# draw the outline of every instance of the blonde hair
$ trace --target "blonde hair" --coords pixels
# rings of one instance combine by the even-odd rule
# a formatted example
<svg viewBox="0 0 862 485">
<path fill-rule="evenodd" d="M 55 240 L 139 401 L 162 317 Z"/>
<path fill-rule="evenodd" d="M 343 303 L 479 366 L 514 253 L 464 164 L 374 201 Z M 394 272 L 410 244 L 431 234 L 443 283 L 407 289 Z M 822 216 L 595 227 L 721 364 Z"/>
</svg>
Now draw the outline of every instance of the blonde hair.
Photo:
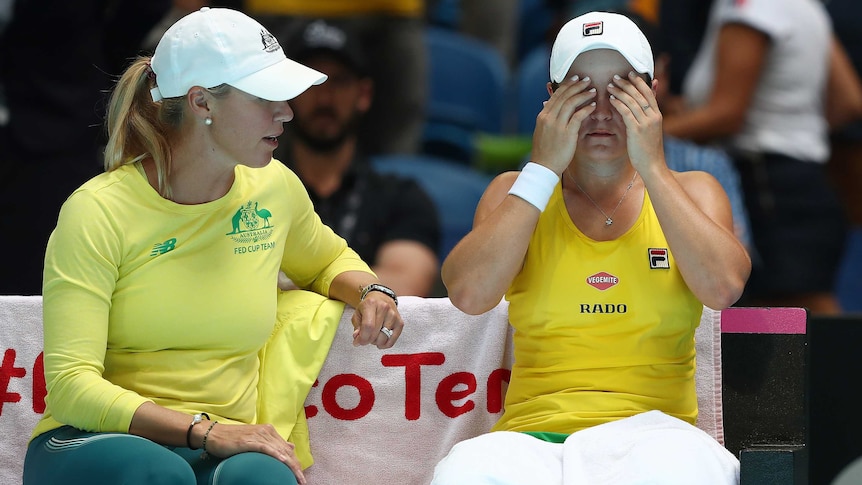
<svg viewBox="0 0 862 485">
<path fill-rule="evenodd" d="M 105 170 L 110 171 L 151 157 L 155 163 L 158 183 L 158 191 L 164 198 L 171 198 L 170 176 L 171 166 L 170 138 L 177 133 L 184 117 L 186 100 L 185 96 L 167 98 L 157 102 L 153 101 L 150 91 L 156 84 L 155 77 L 150 67 L 150 57 L 137 57 L 126 70 L 115 85 L 107 110 L 106 125 L 108 139 L 105 150 L 104 161 Z M 226 95 L 230 87 L 224 84 L 208 90 L 216 96 Z"/>
</svg>

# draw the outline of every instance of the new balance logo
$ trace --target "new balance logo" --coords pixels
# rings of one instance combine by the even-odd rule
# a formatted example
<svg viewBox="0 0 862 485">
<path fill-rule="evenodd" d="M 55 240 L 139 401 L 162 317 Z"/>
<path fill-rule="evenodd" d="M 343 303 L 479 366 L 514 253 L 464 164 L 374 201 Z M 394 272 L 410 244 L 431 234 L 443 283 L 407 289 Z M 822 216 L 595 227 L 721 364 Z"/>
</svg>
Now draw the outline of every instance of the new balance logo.
<svg viewBox="0 0 862 485">
<path fill-rule="evenodd" d="M 177 242 L 176 238 L 171 238 L 162 243 L 158 243 L 154 245 L 152 251 L 150 252 L 150 256 L 156 256 L 164 254 L 175 249 L 176 243 Z"/>
</svg>

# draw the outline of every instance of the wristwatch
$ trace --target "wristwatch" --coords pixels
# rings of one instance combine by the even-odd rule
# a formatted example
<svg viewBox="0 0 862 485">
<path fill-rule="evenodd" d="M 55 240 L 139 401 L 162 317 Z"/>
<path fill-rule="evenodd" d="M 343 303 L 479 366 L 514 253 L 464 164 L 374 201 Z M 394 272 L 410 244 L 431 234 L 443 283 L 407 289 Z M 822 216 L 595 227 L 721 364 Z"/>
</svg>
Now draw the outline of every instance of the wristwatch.
<svg viewBox="0 0 862 485">
<path fill-rule="evenodd" d="M 397 296 L 393 290 L 381 284 L 373 283 L 361 288 L 360 301 L 362 301 L 366 298 L 367 294 L 373 291 L 381 292 L 392 298 L 397 307 L 398 301 Z"/>
</svg>

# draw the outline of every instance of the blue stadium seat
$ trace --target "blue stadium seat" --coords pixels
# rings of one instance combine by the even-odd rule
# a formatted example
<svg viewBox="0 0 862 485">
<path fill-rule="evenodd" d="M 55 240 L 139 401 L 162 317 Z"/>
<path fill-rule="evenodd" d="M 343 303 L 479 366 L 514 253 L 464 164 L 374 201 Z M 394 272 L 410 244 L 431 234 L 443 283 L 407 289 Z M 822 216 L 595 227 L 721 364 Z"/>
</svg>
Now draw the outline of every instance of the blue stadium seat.
<svg viewBox="0 0 862 485">
<path fill-rule="evenodd" d="M 546 0 L 519 0 L 518 5 L 516 40 L 516 59 L 520 60 L 535 47 L 546 42 L 549 31 L 554 21 L 554 10 Z M 427 20 L 430 25 L 458 31 L 460 25 L 463 7 L 460 0 L 435 0 L 429 4 Z"/>
<path fill-rule="evenodd" d="M 509 76 L 508 68 L 501 54 L 491 46 L 450 29 L 428 26 L 425 32 L 426 46 L 428 50 L 428 94 L 426 112 L 426 125 L 423 137 L 423 144 L 446 143 L 453 144 L 469 160 L 473 152 L 471 137 L 478 132 L 501 133 L 503 124 L 505 95 Z"/>
<path fill-rule="evenodd" d="M 441 226 L 441 242 L 438 254 L 441 262 L 458 241 L 471 230 L 475 210 L 480 198 L 491 179 L 490 176 L 453 161 L 424 155 L 379 155 L 371 159 L 373 167 L 381 173 L 392 173 L 415 180 L 426 192 L 436 205 Z"/>
<path fill-rule="evenodd" d="M 852 227 L 848 236 L 845 251 L 837 278 L 837 297 L 844 312 L 862 313 L 862 278 L 862 227 Z"/>
<path fill-rule="evenodd" d="M 427 22 L 431 25 L 457 30 L 460 21 L 461 13 L 461 9 L 460 0 L 433 0 L 429 5 L 427 16 Z"/>
<path fill-rule="evenodd" d="M 512 100 L 514 105 L 517 134 L 531 134 L 535 127 L 536 117 L 549 97 L 546 86 L 550 78 L 549 67 L 550 49 L 545 45 L 539 45 L 524 57 L 514 73 L 512 80 Z"/>
<path fill-rule="evenodd" d="M 517 58 L 520 62 L 537 47 L 545 44 L 548 40 L 549 31 L 554 21 L 554 9 L 548 5 L 547 0 L 520 0 L 519 9 L 519 13 L 517 51 Z"/>
</svg>

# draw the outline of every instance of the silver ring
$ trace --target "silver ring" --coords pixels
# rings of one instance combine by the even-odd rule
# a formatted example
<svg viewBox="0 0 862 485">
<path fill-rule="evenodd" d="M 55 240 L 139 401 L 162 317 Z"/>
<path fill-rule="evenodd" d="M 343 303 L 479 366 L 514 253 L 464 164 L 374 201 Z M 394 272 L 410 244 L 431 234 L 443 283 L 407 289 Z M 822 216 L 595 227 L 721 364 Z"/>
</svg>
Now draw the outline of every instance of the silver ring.
<svg viewBox="0 0 862 485">
<path fill-rule="evenodd" d="M 387 339 L 391 338 L 393 334 L 393 330 L 390 329 L 385 327 L 382 327 L 380 331 L 382 333 L 385 335 L 386 335 Z"/>
<path fill-rule="evenodd" d="M 650 108 L 650 105 L 643 105 L 642 108 L 645 112 L 645 110 Z"/>
</svg>

